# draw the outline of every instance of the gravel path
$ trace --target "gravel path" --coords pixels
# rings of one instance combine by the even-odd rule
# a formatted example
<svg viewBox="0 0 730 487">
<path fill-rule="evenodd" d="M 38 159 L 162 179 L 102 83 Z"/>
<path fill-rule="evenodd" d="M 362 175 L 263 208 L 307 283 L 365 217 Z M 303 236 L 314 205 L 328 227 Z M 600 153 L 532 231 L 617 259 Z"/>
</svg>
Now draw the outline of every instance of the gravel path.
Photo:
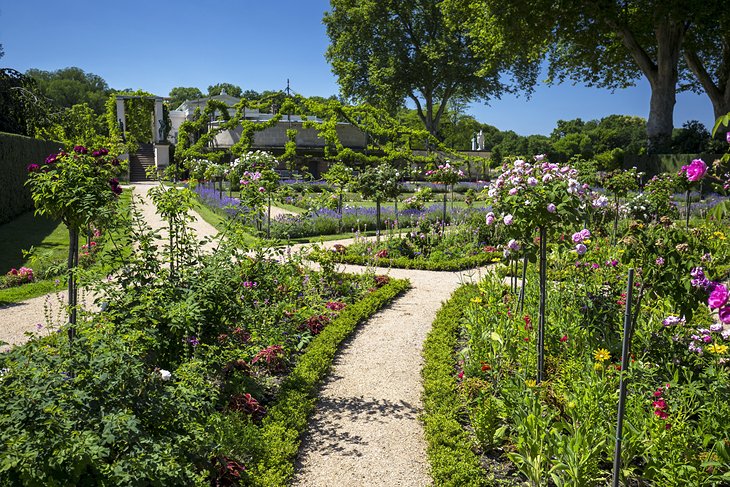
<svg viewBox="0 0 730 487">
<path fill-rule="evenodd" d="M 478 278 L 484 271 L 439 272 L 393 269 L 377 269 L 377 273 L 386 273 L 393 277 L 410 279 L 412 288 L 360 327 L 354 336 L 337 356 L 329 377 L 320 392 L 316 411 L 300 450 L 295 486 L 426 486 L 432 483 L 429 475 L 423 427 L 418 418 L 422 411 L 421 394 L 422 345 L 441 304 L 461 284 Z M 345 270 L 353 272 L 363 271 L 363 267 L 345 266 Z"/>
<path fill-rule="evenodd" d="M 167 224 L 156 211 L 156 208 L 152 202 L 148 192 L 152 188 L 160 184 L 156 182 L 139 182 L 132 186 L 135 197 L 135 201 L 139 200 L 142 203 L 140 207 L 146 222 L 154 229 L 161 230 L 161 241 L 165 241 L 167 237 L 164 228 Z M 211 250 L 216 247 L 215 238 L 219 233 L 217 229 L 202 219 L 198 213 L 192 210 L 188 213 L 193 217 L 190 227 L 195 233 L 199 240 L 208 237 L 214 238 L 209 242 L 203 246 L 203 250 Z"/>
</svg>

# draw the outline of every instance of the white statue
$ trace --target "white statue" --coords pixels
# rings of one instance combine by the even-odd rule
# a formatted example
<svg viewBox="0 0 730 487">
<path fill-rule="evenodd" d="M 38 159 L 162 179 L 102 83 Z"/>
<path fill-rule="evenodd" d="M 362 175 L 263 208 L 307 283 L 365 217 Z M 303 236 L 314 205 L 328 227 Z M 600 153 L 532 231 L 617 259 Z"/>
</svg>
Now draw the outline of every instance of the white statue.
<svg viewBox="0 0 730 487">
<path fill-rule="evenodd" d="M 485 150 L 485 141 L 483 131 L 481 128 L 477 136 L 477 150 L 481 151 Z"/>
</svg>

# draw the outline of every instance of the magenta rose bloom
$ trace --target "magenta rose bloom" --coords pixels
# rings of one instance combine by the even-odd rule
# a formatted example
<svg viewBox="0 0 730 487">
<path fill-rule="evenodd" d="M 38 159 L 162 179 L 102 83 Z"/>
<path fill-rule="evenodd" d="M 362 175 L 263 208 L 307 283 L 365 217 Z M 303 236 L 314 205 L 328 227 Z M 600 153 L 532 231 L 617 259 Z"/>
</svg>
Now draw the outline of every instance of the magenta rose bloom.
<svg viewBox="0 0 730 487">
<path fill-rule="evenodd" d="M 683 173 L 684 171 L 689 182 L 695 182 L 701 180 L 707 172 L 707 165 L 703 160 L 699 159 L 694 159 L 690 165 L 686 166 L 682 166 Z"/>
<path fill-rule="evenodd" d="M 727 132 L 726 135 L 726 140 L 729 144 L 730 142 L 730 132 Z"/>
<path fill-rule="evenodd" d="M 727 288 L 722 284 L 717 283 L 714 288 L 710 294 L 708 300 L 708 304 L 711 309 L 721 308 L 727 303 L 729 294 Z"/>
<path fill-rule="evenodd" d="M 730 305 L 722 307 L 719 311 L 719 318 L 722 323 L 726 324 L 730 324 Z"/>
</svg>

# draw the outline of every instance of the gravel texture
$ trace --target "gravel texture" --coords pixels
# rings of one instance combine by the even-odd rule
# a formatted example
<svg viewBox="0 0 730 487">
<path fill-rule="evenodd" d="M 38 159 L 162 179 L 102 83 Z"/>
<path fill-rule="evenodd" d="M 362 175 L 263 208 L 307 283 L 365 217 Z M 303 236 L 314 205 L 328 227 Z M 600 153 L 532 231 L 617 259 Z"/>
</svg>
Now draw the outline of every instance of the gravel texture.
<svg viewBox="0 0 730 487">
<path fill-rule="evenodd" d="M 479 278 L 485 271 L 439 272 L 393 269 L 376 269 L 376 273 L 384 273 L 393 277 L 410 279 L 412 288 L 361 326 L 337 357 L 329 377 L 321 389 L 316 411 L 300 451 L 294 486 L 426 486 L 432 483 L 428 470 L 424 432 L 418 417 L 422 411 L 422 386 L 420 373 L 423 363 L 421 354 L 423 343 L 441 304 L 461 284 Z M 363 267 L 343 266 L 350 272 L 362 271 Z"/>
</svg>

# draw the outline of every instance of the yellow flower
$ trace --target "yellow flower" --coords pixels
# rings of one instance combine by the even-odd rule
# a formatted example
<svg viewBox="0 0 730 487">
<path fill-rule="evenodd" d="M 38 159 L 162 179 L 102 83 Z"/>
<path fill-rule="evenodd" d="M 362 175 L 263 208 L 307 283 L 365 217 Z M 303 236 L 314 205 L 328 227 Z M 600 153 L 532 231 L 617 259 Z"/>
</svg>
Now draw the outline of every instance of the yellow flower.
<svg viewBox="0 0 730 487">
<path fill-rule="evenodd" d="M 478 304 L 482 303 L 482 298 L 480 297 L 475 297 L 471 299 L 471 303 Z"/>
<path fill-rule="evenodd" d="M 720 240 L 726 240 L 726 237 L 723 232 L 717 231 L 713 233 L 713 235 L 714 237 Z"/>
<path fill-rule="evenodd" d="M 582 242 L 585 244 L 589 244 L 591 243 L 591 239 L 586 239 Z"/>
<path fill-rule="evenodd" d="M 531 379 L 530 380 L 526 380 L 525 383 L 529 388 L 533 388 L 536 387 L 536 381 Z"/>
<path fill-rule="evenodd" d="M 602 362 L 608 360 L 610 360 L 611 356 L 610 352 L 605 349 L 599 349 L 594 352 L 594 357 L 596 361 Z"/>
<path fill-rule="evenodd" d="M 727 352 L 728 350 L 728 346 L 723 344 L 719 345 L 715 343 L 713 343 L 707 347 L 707 350 L 715 354 L 723 354 Z"/>
<path fill-rule="evenodd" d="M 604 369 L 602 363 L 599 362 L 594 364 L 594 370 L 597 371 Z"/>
<path fill-rule="evenodd" d="M 493 262 L 498 262 L 502 259 L 499 257 L 494 257 L 490 260 Z"/>
</svg>

